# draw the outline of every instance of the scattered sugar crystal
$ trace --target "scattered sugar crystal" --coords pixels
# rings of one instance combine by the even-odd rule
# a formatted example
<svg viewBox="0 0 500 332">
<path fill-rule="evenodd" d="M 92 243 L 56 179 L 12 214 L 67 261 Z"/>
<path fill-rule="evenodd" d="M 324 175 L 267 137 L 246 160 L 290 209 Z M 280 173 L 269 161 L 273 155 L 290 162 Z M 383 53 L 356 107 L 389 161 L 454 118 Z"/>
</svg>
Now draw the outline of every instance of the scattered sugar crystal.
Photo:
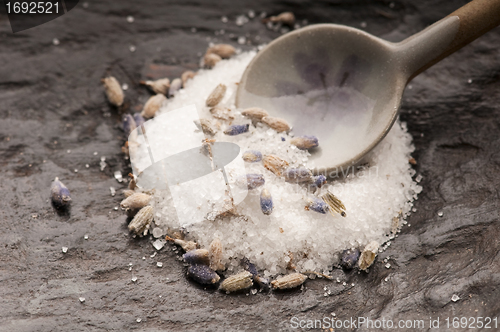
<svg viewBox="0 0 500 332">
<path fill-rule="evenodd" d="M 468 79 L 467 83 L 471 84 L 472 83 L 472 79 Z"/>
<path fill-rule="evenodd" d="M 248 16 L 249 18 L 253 18 L 257 15 L 256 14 L 254 10 L 249 10 L 248 12 Z"/>
<path fill-rule="evenodd" d="M 161 228 L 157 227 L 154 227 L 152 233 L 154 238 L 158 238 L 163 236 L 164 234 L 163 230 Z"/>
<path fill-rule="evenodd" d="M 137 318 L 136 321 L 138 323 L 139 323 L 143 320 L 141 318 Z"/>
<path fill-rule="evenodd" d="M 360 25 L 362 28 L 366 28 L 367 27 L 367 23 L 363 21 L 363 22 L 360 23 Z"/>
<path fill-rule="evenodd" d="M 419 174 L 415 179 L 415 180 L 418 184 L 422 179 L 422 175 Z"/>
<path fill-rule="evenodd" d="M 136 46 L 134 45 L 130 45 L 129 47 L 129 51 L 133 53 L 134 52 L 136 51 Z"/>
<path fill-rule="evenodd" d="M 86 302 L 85 301 L 85 298 L 83 297 L 79 297 L 79 301 L 82 303 Z"/>
<path fill-rule="evenodd" d="M 131 278 L 131 281 L 135 283 L 137 281 L 137 277 L 135 276 Z"/>
<path fill-rule="evenodd" d="M 159 250 L 163 248 L 166 242 L 165 240 L 161 239 L 157 239 L 157 240 L 153 242 L 153 247 L 157 250 Z"/>
<path fill-rule="evenodd" d="M 114 187 L 110 187 L 109 189 L 110 189 L 111 196 L 114 197 L 116 193 L 116 191 Z"/>
<path fill-rule="evenodd" d="M 68 249 L 68 247 L 62 247 L 62 251 L 63 253 L 67 253 Z"/>
<path fill-rule="evenodd" d="M 82 4 L 84 8 L 88 8 L 89 7 L 89 3 L 87 2 L 85 2 Z"/>
<path fill-rule="evenodd" d="M 390 265 L 392 264 L 388 263 L 384 266 L 388 269 L 392 266 Z"/>
<path fill-rule="evenodd" d="M 113 210 L 118 211 L 118 210 L 119 209 L 117 205 L 116 207 L 113 208 L 115 209 Z"/>
<path fill-rule="evenodd" d="M 85 241 L 86 240 L 90 239 L 89 238 L 89 237 L 86 233 L 84 236 Z"/>
<path fill-rule="evenodd" d="M 440 211 L 436 214 L 440 217 L 442 217 L 444 215 L 443 211 Z"/>
<path fill-rule="evenodd" d="M 238 44 L 243 45 L 246 43 L 246 38 L 245 36 L 242 36 L 238 37 L 238 41 L 237 39 Z"/>
<path fill-rule="evenodd" d="M 249 20 L 245 15 L 239 15 L 238 17 L 237 15 L 235 22 L 237 26 L 242 26 L 250 21 Z"/>
<path fill-rule="evenodd" d="M 157 264 L 157 267 L 161 268 L 163 265 L 163 263 L 161 262 L 157 262 L 156 266 Z"/>
<path fill-rule="evenodd" d="M 129 15 L 128 17 L 127 15 L 127 19 L 126 19 L 128 23 L 133 23 L 134 21 L 134 17 Z"/>
<path fill-rule="evenodd" d="M 227 23 L 228 21 L 228 20 L 227 16 L 223 16 L 222 15 L 221 20 L 223 23 Z"/>
<path fill-rule="evenodd" d="M 149 256 L 151 257 L 149 258 L 154 258 L 156 256 L 157 252 L 155 252 Z"/>
<path fill-rule="evenodd" d="M 346 282 L 343 282 L 342 285 L 345 286 L 347 285 Z"/>
<path fill-rule="evenodd" d="M 251 292 L 252 295 L 255 295 L 257 293 L 257 289 L 252 289 Z"/>
<path fill-rule="evenodd" d="M 460 298 L 458 295 L 454 294 L 453 295 L 451 299 L 453 302 L 457 302 Z"/>
<path fill-rule="evenodd" d="M 103 155 L 100 159 L 100 170 L 103 171 L 104 171 L 104 170 L 106 166 L 107 165 L 105 161 L 106 161 L 106 157 L 104 156 Z"/>
<path fill-rule="evenodd" d="M 69 155 L 71 152 L 71 150 L 69 149 L 66 151 Z"/>
<path fill-rule="evenodd" d="M 74 169 L 74 172 L 77 173 L 78 173 L 78 169 Z"/>
<path fill-rule="evenodd" d="M 55 38 L 54 38 L 52 42 L 54 46 L 55 45 L 56 46 L 60 44 L 60 43 L 59 39 Z"/>
<path fill-rule="evenodd" d="M 250 191 L 244 201 L 234 207 L 235 214 L 229 214 L 224 217 L 215 218 L 218 213 L 206 214 L 200 208 L 206 203 L 209 192 L 203 193 L 204 186 L 210 184 L 201 178 L 197 184 L 201 196 L 189 196 L 174 207 L 173 198 L 169 191 L 156 188 L 154 192 L 155 225 L 163 230 L 185 228 L 189 233 L 190 239 L 194 240 L 203 248 L 207 248 L 215 238 L 219 238 L 224 248 L 223 262 L 229 273 L 237 268 L 237 264 L 233 266 L 230 262 L 238 262 L 244 256 L 265 272 L 264 276 L 268 277 L 286 273 L 288 264 L 292 263 L 298 271 L 312 270 L 317 271 L 326 271 L 339 261 L 334 254 L 351 247 L 363 248 L 371 241 L 386 242 L 395 218 L 400 220 L 393 230 L 398 231 L 407 215 L 411 212 L 413 202 L 422 189 L 412 178 L 414 171 L 408 162 L 414 149 L 405 124 L 397 120 L 383 141 L 366 156 L 369 166 L 354 175 L 354 168 L 348 170 L 349 178 L 332 181 L 322 187 L 318 192 L 323 193 L 329 190 L 345 204 L 347 214 L 345 218 L 304 210 L 305 198 L 310 194 L 305 187 L 296 184 L 285 182 L 263 167 L 262 163 L 245 163 L 246 172 L 263 174 L 266 188 L 271 192 L 274 203 L 272 215 L 264 215 L 260 208 L 260 189 Z M 240 114 L 241 110 L 234 108 L 237 85 L 247 65 L 255 56 L 256 52 L 244 52 L 227 60 L 221 60 L 214 69 L 199 71 L 186 87 L 158 111 L 157 116 L 194 103 L 201 118 L 213 118 L 205 104 L 207 97 L 219 83 L 227 85 L 226 96 L 219 105 L 233 109 L 234 123 L 252 123 Z M 218 142 L 232 142 L 238 144 L 242 151 L 259 150 L 263 155 L 274 154 L 286 160 L 294 167 L 307 164 L 309 152 L 297 149 L 290 145 L 291 134 L 278 133 L 263 124 L 251 125 L 248 133 L 235 136 L 223 135 L 224 123 L 222 129 L 212 137 Z M 177 210 L 189 213 L 192 224 L 186 225 L 179 222 Z M 143 155 L 144 160 L 150 156 Z"/>
<path fill-rule="evenodd" d="M 123 83 L 122 86 L 122 90 L 126 91 L 126 89 L 127 91 L 129 87 L 127 83 Z"/>
<path fill-rule="evenodd" d="M 114 172 L 114 176 L 117 181 L 121 183 L 122 181 L 123 183 L 123 179 L 121 171 L 118 170 Z"/>
</svg>

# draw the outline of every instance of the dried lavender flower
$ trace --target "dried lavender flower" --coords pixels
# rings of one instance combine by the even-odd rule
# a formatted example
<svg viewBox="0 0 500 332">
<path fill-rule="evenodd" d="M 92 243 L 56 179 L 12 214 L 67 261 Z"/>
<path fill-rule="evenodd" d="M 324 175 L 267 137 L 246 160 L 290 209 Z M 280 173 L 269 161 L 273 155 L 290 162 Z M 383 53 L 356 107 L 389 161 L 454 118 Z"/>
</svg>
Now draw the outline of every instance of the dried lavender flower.
<svg viewBox="0 0 500 332">
<path fill-rule="evenodd" d="M 186 263 L 193 264 L 201 264 L 208 265 L 210 264 L 209 251 L 205 249 L 197 249 L 186 252 L 183 256 L 183 258 Z"/>
<path fill-rule="evenodd" d="M 347 270 L 351 269 L 355 266 L 358 261 L 360 254 L 360 253 L 359 249 L 355 248 L 356 249 L 348 249 L 344 250 L 341 254 L 340 263 L 341 267 Z"/>
<path fill-rule="evenodd" d="M 130 223 L 129 222 L 128 228 L 130 232 L 133 232 L 140 236 L 146 235 L 152 222 L 154 218 L 153 211 L 153 206 L 145 206 L 139 210 Z"/>
<path fill-rule="evenodd" d="M 249 150 L 245 152 L 244 152 L 242 156 L 243 160 L 246 162 L 252 163 L 261 161 L 262 159 L 262 154 L 260 151 L 254 150 Z"/>
<path fill-rule="evenodd" d="M 320 213 L 325 214 L 329 210 L 328 206 L 323 200 L 313 196 L 314 197 L 310 197 L 306 198 L 306 209 L 314 211 Z"/>
<path fill-rule="evenodd" d="M 273 209 L 273 202 L 272 197 L 268 189 L 267 188 L 263 188 L 260 195 L 260 204 L 262 212 L 266 215 L 270 215 L 272 213 Z"/>
<path fill-rule="evenodd" d="M 290 141 L 291 144 L 302 150 L 308 150 L 317 147 L 319 145 L 317 137 L 313 136 L 299 136 L 292 138 Z"/>
<path fill-rule="evenodd" d="M 236 49 L 231 45 L 227 44 L 216 44 L 216 45 L 209 47 L 206 52 L 208 54 L 215 54 L 219 56 L 223 59 L 225 59 L 229 58 L 235 54 L 236 53 Z"/>
<path fill-rule="evenodd" d="M 66 207 L 70 204 L 71 200 L 71 197 L 69 189 L 60 181 L 58 177 L 56 177 L 52 183 L 51 186 L 51 198 L 53 203 L 56 208 L 61 208 Z"/>
<path fill-rule="evenodd" d="M 278 132 L 285 132 L 290 131 L 291 127 L 285 119 L 275 117 L 267 116 L 261 119 L 262 122 L 266 124 L 270 127 Z"/>
<path fill-rule="evenodd" d="M 237 274 L 231 276 L 225 279 L 220 285 L 219 289 L 228 293 L 246 289 L 253 285 L 252 276 L 251 272 L 244 271 Z"/>
<path fill-rule="evenodd" d="M 261 108 L 254 107 L 252 108 L 248 108 L 242 111 L 241 114 L 246 117 L 254 121 L 261 121 L 264 117 L 268 117 L 269 115 L 267 111 Z"/>
<path fill-rule="evenodd" d="M 211 93 L 207 98 L 206 102 L 206 106 L 210 107 L 214 107 L 215 106 L 222 100 L 225 94 L 227 89 L 226 85 L 222 84 L 219 84 Z"/>
<path fill-rule="evenodd" d="M 203 61 L 204 67 L 209 68 L 213 68 L 218 62 L 222 60 L 222 59 L 219 55 L 211 53 L 206 53 L 203 59 Z"/>
<path fill-rule="evenodd" d="M 299 273 L 292 273 L 287 275 L 286 275 L 275 280 L 271 282 L 272 287 L 279 290 L 288 289 L 297 287 L 301 285 L 306 281 L 308 277 L 306 275 Z"/>
<path fill-rule="evenodd" d="M 363 270 L 367 270 L 373 263 L 377 255 L 379 247 L 379 243 L 376 241 L 372 241 L 365 247 L 360 256 L 358 264 L 360 269 Z"/>
<path fill-rule="evenodd" d="M 193 78 L 196 74 L 196 73 L 190 70 L 183 72 L 181 76 L 182 84 L 183 87 L 185 87 L 187 81 Z"/>
<path fill-rule="evenodd" d="M 156 113 L 167 100 L 167 98 L 162 94 L 158 94 L 150 97 L 144 106 L 143 111 L 142 109 L 141 115 L 145 118 L 150 118 L 154 117 Z"/>
<path fill-rule="evenodd" d="M 140 81 L 140 85 L 141 84 L 148 86 L 154 93 L 159 94 L 167 95 L 170 87 L 170 80 L 167 78 L 162 78 L 164 79 L 160 79 L 153 81 L 149 80 L 145 81 Z"/>
<path fill-rule="evenodd" d="M 105 93 L 109 102 L 113 105 L 117 107 L 119 107 L 123 104 L 124 98 L 124 94 L 119 82 L 118 81 L 115 77 L 111 76 L 105 78 L 101 80 L 104 85 L 105 91 Z"/>
<path fill-rule="evenodd" d="M 195 264 L 189 266 L 187 274 L 190 278 L 197 282 L 201 284 L 206 284 L 208 285 L 217 283 L 220 279 L 219 275 L 215 271 L 211 270 L 208 266 L 200 264 Z"/>
<path fill-rule="evenodd" d="M 225 131 L 224 129 L 224 134 L 231 136 L 233 136 L 241 134 L 248 132 L 249 128 L 249 124 L 245 124 L 241 125 L 232 125 L 227 127 Z"/>
</svg>

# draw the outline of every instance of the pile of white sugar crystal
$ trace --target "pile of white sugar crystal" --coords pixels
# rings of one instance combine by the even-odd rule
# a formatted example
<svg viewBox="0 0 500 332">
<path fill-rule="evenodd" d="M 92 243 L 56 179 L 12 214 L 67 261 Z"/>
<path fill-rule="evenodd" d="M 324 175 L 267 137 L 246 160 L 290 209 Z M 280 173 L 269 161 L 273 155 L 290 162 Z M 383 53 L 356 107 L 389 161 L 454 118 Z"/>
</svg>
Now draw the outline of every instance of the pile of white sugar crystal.
<svg viewBox="0 0 500 332">
<path fill-rule="evenodd" d="M 245 163 L 246 172 L 264 174 L 265 186 L 273 196 L 274 208 L 272 214 L 266 215 L 261 212 L 259 197 L 262 187 L 249 191 L 244 201 L 236 206 L 233 214 L 228 213 L 214 220 L 206 220 L 204 214 L 197 214 L 195 207 L 191 218 L 199 220 L 186 228 L 187 239 L 196 241 L 202 248 L 207 248 L 216 237 L 221 240 L 224 250 L 224 261 L 229 275 L 241 269 L 240 260 L 246 257 L 268 276 L 287 272 L 287 266 L 295 265 L 297 271 L 312 271 L 328 273 L 338 261 L 339 254 L 342 250 L 355 247 L 362 249 L 365 245 L 374 240 L 382 244 L 390 240 L 409 214 L 417 195 L 423 189 L 411 179 L 415 172 L 408 162 L 413 149 L 411 136 L 407 132 L 405 124 L 398 120 L 385 138 L 369 155 L 367 168 L 355 175 L 351 173 L 347 178 L 330 181 L 314 194 L 304 186 L 288 183 L 263 167 L 262 163 Z M 230 107 L 235 117 L 231 124 L 252 123 L 240 114 L 234 105 L 237 85 L 247 65 L 256 53 L 248 51 L 228 60 L 221 61 L 211 70 L 202 70 L 159 111 L 158 115 L 192 104 L 196 105 L 200 118 L 214 119 L 205 103 L 208 96 L 219 83 L 226 84 L 227 91 L 219 106 Z M 232 136 L 224 135 L 223 131 L 228 124 L 221 121 L 221 128 L 213 138 L 218 142 L 233 142 L 238 144 L 243 152 L 247 150 L 258 150 L 264 155 L 273 154 L 288 161 L 291 167 L 302 166 L 307 162 L 309 153 L 296 148 L 289 143 L 292 134 L 279 133 L 260 123 L 255 128 L 252 124 L 248 133 Z M 155 236 L 169 234 L 181 228 L 169 192 L 156 189 L 154 193 L 155 225 Z M 324 214 L 305 210 L 305 197 L 323 194 L 327 189 L 345 204 L 347 216 Z"/>
</svg>

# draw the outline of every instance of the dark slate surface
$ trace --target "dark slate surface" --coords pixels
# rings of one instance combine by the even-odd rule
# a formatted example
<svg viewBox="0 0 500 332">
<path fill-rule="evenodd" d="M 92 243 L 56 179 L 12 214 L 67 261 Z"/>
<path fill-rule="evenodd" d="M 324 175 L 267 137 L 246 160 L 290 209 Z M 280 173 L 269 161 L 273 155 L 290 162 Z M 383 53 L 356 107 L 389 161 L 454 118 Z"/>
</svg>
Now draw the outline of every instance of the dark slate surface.
<svg viewBox="0 0 500 332">
<path fill-rule="evenodd" d="M 278 36 L 255 19 L 243 27 L 234 25 L 234 18 L 250 9 L 276 14 L 289 9 L 301 20 L 306 19 L 311 23 L 333 22 L 360 27 L 366 21 L 365 31 L 396 42 L 411 35 L 463 5 L 466 1 L 395 1 L 392 7 L 389 1 L 216 1 L 150 1 L 89 1 L 86 9 L 81 3 L 68 14 L 42 26 L 12 35 L 5 16 L 0 16 L 0 188 L 3 198 L 0 207 L 0 331 L 63 331 L 156 330 L 183 331 L 290 330 L 290 318 L 321 319 L 334 313 L 340 319 L 362 316 L 399 320 L 423 319 L 427 331 L 429 317 L 440 318 L 441 330 L 445 330 L 445 317 L 500 316 L 499 264 L 500 106 L 500 29 L 494 30 L 416 78 L 404 94 L 401 116 L 414 136 L 416 165 L 424 190 L 406 227 L 368 274 L 334 272 L 336 276 L 356 286 L 346 287 L 324 280 L 308 281 L 304 290 L 284 293 L 228 296 L 213 290 L 205 290 L 185 279 L 185 269 L 169 246 L 150 259 L 154 250 L 148 239 L 134 240 L 127 233 L 125 215 L 112 209 L 119 205 L 120 195 L 110 197 L 109 186 L 121 188 L 111 175 L 115 169 L 128 170 L 120 150 L 122 135 L 117 112 L 106 103 L 99 80 L 109 73 L 131 86 L 126 93 L 126 111 L 139 109 L 150 94 L 136 83 L 145 77 L 178 76 L 185 68 L 195 68 L 215 30 L 225 29 L 226 33 L 217 40 L 236 44 L 236 37 L 246 34 L 253 43 L 269 41 Z M 70 215 L 57 215 L 48 200 L 50 181 L 58 175 L 72 191 L 73 203 Z M 104 172 L 99 171 L 99 156 L 105 156 L 108 164 Z M 330 288 L 332 295 L 324 298 L 324 286 Z M 127 23 L 126 15 L 134 15 L 135 23 Z M 220 16 L 228 16 L 231 23 L 221 23 Z M 381 261 L 390 256 L 390 270 Z M 455 303 L 450 300 L 454 293 L 462 298 Z M 51 44 L 54 37 L 60 40 L 59 47 Z M 128 51 L 131 44 L 137 47 L 135 54 Z M 130 281 L 133 275 L 139 277 L 136 285 Z M 70 247 L 66 255 L 61 252 L 62 246 Z M 156 261 L 163 262 L 164 268 L 156 268 Z M 87 299 L 82 305 L 78 299 L 81 295 Z"/>
</svg>

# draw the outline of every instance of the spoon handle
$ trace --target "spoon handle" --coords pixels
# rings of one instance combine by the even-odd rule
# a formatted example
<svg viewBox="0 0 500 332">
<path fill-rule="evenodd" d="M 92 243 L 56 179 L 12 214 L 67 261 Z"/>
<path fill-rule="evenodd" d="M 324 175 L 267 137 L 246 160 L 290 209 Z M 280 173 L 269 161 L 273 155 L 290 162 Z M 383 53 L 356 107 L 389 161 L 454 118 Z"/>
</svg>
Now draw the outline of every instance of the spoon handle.
<svg viewBox="0 0 500 332">
<path fill-rule="evenodd" d="M 416 35 L 412 36 L 397 45 L 400 50 L 405 61 L 408 77 L 408 81 L 438 62 L 500 24 L 500 0 L 474 0 L 455 11 L 443 19 L 437 22 Z"/>
</svg>

